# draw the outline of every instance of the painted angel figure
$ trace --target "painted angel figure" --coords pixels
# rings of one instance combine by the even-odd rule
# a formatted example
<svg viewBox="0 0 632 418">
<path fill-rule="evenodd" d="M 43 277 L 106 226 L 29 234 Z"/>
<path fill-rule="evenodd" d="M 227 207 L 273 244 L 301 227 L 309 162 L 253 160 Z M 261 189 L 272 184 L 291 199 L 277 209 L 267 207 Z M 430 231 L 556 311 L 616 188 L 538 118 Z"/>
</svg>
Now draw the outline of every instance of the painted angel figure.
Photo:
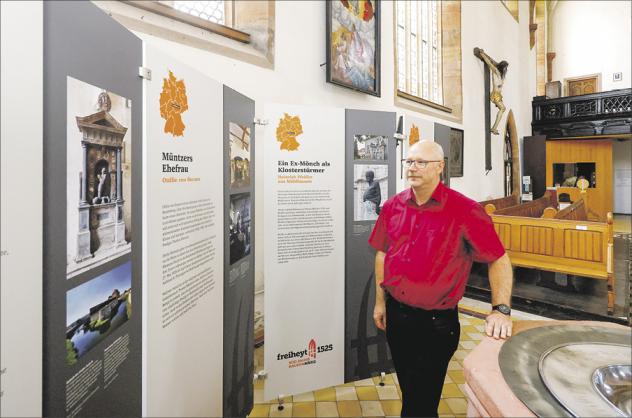
<svg viewBox="0 0 632 418">
<path fill-rule="evenodd" d="M 503 102 L 502 89 L 508 65 L 510 64 L 506 61 L 497 62 L 490 57 L 480 48 L 474 48 L 474 55 L 483 60 L 490 68 L 492 75 L 493 88 L 490 94 L 490 101 L 496 106 L 498 110 L 495 122 L 490 130 L 492 134 L 499 135 L 498 126 L 506 109 L 506 108 Z"/>
</svg>

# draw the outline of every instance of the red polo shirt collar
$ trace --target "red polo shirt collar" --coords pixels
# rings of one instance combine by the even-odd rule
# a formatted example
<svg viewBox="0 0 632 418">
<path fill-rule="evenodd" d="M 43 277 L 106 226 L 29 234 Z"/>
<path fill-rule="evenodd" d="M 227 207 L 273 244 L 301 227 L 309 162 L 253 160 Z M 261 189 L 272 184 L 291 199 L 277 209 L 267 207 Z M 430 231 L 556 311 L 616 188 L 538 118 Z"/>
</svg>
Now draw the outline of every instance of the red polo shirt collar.
<svg viewBox="0 0 632 418">
<path fill-rule="evenodd" d="M 416 199 L 413 189 L 410 187 L 402 192 L 402 201 L 405 203 L 411 203 L 417 207 L 422 207 L 430 203 L 438 203 L 442 208 L 445 201 L 446 193 L 446 187 L 443 183 L 439 182 L 435 188 L 429 200 L 422 205 L 418 205 Z"/>
</svg>

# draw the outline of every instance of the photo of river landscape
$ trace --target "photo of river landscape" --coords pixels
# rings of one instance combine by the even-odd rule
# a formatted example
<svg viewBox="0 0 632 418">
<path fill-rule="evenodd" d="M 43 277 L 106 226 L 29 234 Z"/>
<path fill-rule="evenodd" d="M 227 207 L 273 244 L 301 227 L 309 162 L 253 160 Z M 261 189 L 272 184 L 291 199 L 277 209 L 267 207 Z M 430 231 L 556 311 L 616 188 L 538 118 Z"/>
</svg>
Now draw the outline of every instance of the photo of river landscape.
<svg viewBox="0 0 632 418">
<path fill-rule="evenodd" d="M 127 262 L 67 292 L 66 345 L 66 360 L 69 365 L 75 364 L 77 360 L 103 340 L 113 331 L 123 324 L 132 316 L 131 261 Z"/>
</svg>

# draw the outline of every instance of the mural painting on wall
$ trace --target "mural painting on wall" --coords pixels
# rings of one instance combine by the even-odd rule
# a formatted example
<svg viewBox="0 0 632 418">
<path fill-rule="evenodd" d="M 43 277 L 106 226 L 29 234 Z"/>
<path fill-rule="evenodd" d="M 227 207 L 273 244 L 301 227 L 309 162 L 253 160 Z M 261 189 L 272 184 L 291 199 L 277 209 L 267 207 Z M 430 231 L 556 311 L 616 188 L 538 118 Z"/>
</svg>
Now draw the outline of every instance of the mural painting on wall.
<svg viewBox="0 0 632 418">
<path fill-rule="evenodd" d="M 375 221 L 380 213 L 382 207 L 388 196 L 388 165 L 380 165 L 356 164 L 354 167 L 354 183 L 353 187 L 354 193 L 354 221 Z"/>
<path fill-rule="evenodd" d="M 67 179 L 67 279 L 75 276 L 131 251 L 131 109 L 131 102 L 125 98 L 73 78 L 67 77 Z"/>
<path fill-rule="evenodd" d="M 380 97 L 380 21 L 379 2 L 374 0 L 334 0 L 326 2 L 326 9 L 327 81 L 341 86 Z"/>
<path fill-rule="evenodd" d="M 230 122 L 229 126 L 230 138 L 230 147 L 229 151 L 230 165 L 230 188 L 233 189 L 241 188 L 250 186 L 250 128 L 246 126 Z"/>
<path fill-rule="evenodd" d="M 450 172 L 450 177 L 463 177 L 464 155 L 464 146 L 463 139 L 464 133 L 461 129 L 451 128 L 450 137 L 450 158 L 449 162 Z"/>
</svg>

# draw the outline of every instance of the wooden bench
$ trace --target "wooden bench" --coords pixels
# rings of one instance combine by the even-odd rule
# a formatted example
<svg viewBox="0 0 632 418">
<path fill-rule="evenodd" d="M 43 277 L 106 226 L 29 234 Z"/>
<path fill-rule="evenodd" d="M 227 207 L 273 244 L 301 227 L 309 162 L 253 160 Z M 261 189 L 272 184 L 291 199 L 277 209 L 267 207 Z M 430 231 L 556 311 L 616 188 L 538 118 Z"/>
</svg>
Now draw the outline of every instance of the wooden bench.
<svg viewBox="0 0 632 418">
<path fill-rule="evenodd" d="M 496 211 L 491 214 L 495 229 L 511 261 L 512 265 L 574 275 L 584 276 L 607 281 L 608 295 L 608 313 L 612 314 L 614 310 L 614 263 L 613 218 L 612 213 L 608 213 L 606 222 L 596 222 L 586 221 L 586 204 L 582 198 L 572 205 L 558 212 L 551 218 L 544 218 L 525 215 L 534 215 L 544 202 L 536 204 L 529 202 L 518 208 L 512 207 Z M 523 216 L 516 216 L 511 213 L 521 213 Z"/>
<path fill-rule="evenodd" d="M 587 213 L 585 201 L 582 197 L 579 200 L 563 209 L 558 212 L 554 217 L 556 219 L 561 219 L 583 221 L 587 221 Z"/>
<path fill-rule="evenodd" d="M 498 209 L 502 209 L 513 206 L 519 205 L 520 203 L 519 195 L 516 194 L 504 197 L 485 201 L 479 203 L 484 209 L 487 214 L 490 214 L 494 212 Z"/>
<path fill-rule="evenodd" d="M 557 212 L 557 205 L 558 207 L 556 192 L 553 190 L 547 190 L 541 198 L 528 202 L 522 204 L 511 206 L 494 211 L 493 214 L 501 215 L 530 217 L 534 218 L 547 217 L 553 217 Z"/>
</svg>

